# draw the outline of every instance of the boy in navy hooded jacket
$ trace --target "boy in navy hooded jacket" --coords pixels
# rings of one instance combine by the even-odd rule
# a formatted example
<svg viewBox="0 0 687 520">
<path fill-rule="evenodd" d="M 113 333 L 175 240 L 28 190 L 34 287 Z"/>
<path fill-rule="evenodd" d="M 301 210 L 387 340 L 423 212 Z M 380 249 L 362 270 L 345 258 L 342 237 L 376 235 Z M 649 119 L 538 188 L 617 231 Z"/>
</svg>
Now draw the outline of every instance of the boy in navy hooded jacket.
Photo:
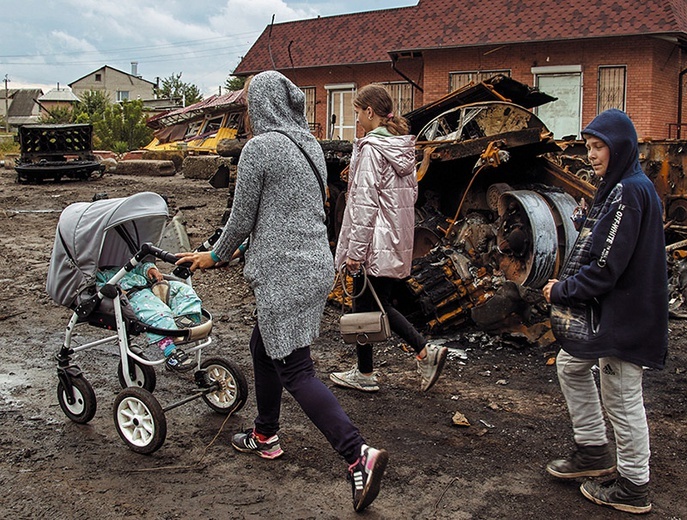
<svg viewBox="0 0 687 520">
<path fill-rule="evenodd" d="M 557 357 L 557 369 L 560 385 L 571 416 L 576 449 L 568 459 L 554 460 L 547 465 L 547 472 L 559 478 L 595 477 L 613 473 L 617 467 L 618 478 L 607 482 L 586 481 L 580 488 L 584 496 L 596 503 L 632 513 L 647 513 L 651 508 L 648 493 L 650 448 L 648 428 L 642 393 L 643 367 L 663 369 L 667 352 L 668 320 L 667 268 L 661 202 L 652 183 L 640 167 L 636 130 L 627 115 L 620 110 L 612 109 L 599 114 L 582 132 L 592 166 L 602 181 L 582 227 L 575 248 L 563 270 L 560 280 L 550 280 L 543 290 L 545 299 L 551 303 L 551 320 L 553 331 L 562 348 Z M 609 448 L 601 402 L 615 431 L 616 457 Z M 592 371 L 593 365 L 598 365 L 601 394 L 600 401 Z"/>
</svg>

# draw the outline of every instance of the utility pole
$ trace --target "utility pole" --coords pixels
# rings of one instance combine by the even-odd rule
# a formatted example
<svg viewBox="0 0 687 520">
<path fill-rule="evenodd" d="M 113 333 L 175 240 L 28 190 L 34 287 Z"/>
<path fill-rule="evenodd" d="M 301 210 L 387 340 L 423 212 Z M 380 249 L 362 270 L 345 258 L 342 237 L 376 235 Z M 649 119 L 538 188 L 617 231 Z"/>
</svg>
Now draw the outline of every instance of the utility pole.
<svg viewBox="0 0 687 520">
<path fill-rule="evenodd" d="M 9 134 L 8 106 L 8 82 L 10 81 L 7 74 L 6 73 L 4 78 L 5 94 L 5 132 Z"/>
</svg>

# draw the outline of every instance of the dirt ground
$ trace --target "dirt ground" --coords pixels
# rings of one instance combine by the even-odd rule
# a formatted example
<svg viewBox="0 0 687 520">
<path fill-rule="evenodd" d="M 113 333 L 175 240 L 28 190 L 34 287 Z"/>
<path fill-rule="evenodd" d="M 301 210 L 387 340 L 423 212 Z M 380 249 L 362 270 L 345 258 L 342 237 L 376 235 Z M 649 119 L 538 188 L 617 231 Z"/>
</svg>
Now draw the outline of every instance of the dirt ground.
<svg viewBox="0 0 687 520">
<path fill-rule="evenodd" d="M 442 377 L 429 393 L 420 393 L 413 359 L 397 340 L 378 346 L 376 356 L 382 390 L 373 395 L 332 387 L 335 394 L 371 445 L 388 449 L 390 461 L 379 498 L 362 514 L 353 513 L 345 464 L 287 395 L 284 400 L 281 436 L 285 457 L 272 462 L 234 451 L 230 445 L 231 434 L 251 426 L 255 408 L 247 339 L 253 324 L 253 297 L 241 276 L 240 266 L 196 274 L 193 284 L 216 319 L 208 354 L 224 356 L 238 363 L 249 383 L 247 406 L 227 420 L 198 400 L 167 412 L 167 440 L 159 450 L 148 456 L 132 452 L 119 438 L 112 417 L 113 400 L 120 390 L 116 375 L 118 354 L 112 345 L 83 351 L 76 360 L 96 392 L 98 409 L 93 420 L 85 426 L 69 421 L 58 405 L 55 353 L 62 343 L 70 311 L 53 303 L 44 291 L 45 281 L 58 215 L 70 202 L 90 201 L 97 192 L 116 197 L 153 190 L 169 198 L 170 214 L 183 213 L 192 246 L 200 244 L 218 225 L 226 205 L 227 191 L 214 189 L 205 181 L 174 177 L 158 178 L 109 175 L 90 181 L 20 185 L 11 170 L 0 171 L 0 487 L 0 509 L 4 518 L 261 519 L 411 519 L 620 518 L 628 515 L 591 504 L 578 492 L 579 482 L 557 482 L 543 470 L 548 459 L 567 454 L 571 447 L 571 428 L 553 367 L 546 363 L 556 349 L 518 348 L 468 330 L 457 330 L 439 339 L 453 349 Z M 687 519 L 687 322 L 672 320 L 669 360 L 665 370 L 645 372 L 645 397 L 652 437 L 652 493 L 654 518 Z M 355 352 L 340 341 L 336 327 L 339 310 L 330 305 L 324 315 L 322 335 L 312 349 L 319 375 L 328 385 L 327 373 L 353 365 Z M 159 369 L 156 397 L 164 405 L 190 394 L 194 386 L 188 376 L 171 375 Z M 92 340 L 103 331 L 87 326 L 77 330 L 78 341 Z M 463 428 L 451 424 L 456 411 L 465 415 L 471 425 Z"/>
</svg>

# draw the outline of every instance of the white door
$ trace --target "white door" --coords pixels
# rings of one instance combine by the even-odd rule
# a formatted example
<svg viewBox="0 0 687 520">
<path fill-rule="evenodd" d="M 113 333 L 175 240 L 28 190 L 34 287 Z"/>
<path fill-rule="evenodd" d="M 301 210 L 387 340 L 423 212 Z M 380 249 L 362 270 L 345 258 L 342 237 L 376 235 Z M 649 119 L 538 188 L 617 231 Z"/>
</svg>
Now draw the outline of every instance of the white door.
<svg viewBox="0 0 687 520">
<path fill-rule="evenodd" d="M 356 130 L 355 113 L 353 107 L 354 91 L 354 86 L 347 86 L 343 88 L 328 88 L 329 93 L 328 122 L 327 135 L 329 139 L 354 141 Z"/>
<path fill-rule="evenodd" d="M 549 73 L 537 74 L 535 83 L 539 90 L 559 99 L 536 108 L 536 114 L 553 133 L 556 140 L 569 136 L 579 139 L 581 127 L 581 95 L 582 89 L 581 84 L 582 72 L 567 72 L 563 73 Z"/>
</svg>

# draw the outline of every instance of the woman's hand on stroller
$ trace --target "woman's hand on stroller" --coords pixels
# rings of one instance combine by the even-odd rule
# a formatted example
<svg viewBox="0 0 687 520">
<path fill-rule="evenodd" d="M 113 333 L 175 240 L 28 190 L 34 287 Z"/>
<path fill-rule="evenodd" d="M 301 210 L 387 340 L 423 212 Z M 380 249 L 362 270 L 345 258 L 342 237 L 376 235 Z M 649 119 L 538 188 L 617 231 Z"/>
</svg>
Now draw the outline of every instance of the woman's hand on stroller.
<svg viewBox="0 0 687 520">
<path fill-rule="evenodd" d="M 205 251 L 201 252 L 186 252 L 176 253 L 176 255 L 179 259 L 175 265 L 186 265 L 192 272 L 198 269 L 203 270 L 213 267 L 217 262 L 213 259 L 211 251 Z"/>
</svg>

